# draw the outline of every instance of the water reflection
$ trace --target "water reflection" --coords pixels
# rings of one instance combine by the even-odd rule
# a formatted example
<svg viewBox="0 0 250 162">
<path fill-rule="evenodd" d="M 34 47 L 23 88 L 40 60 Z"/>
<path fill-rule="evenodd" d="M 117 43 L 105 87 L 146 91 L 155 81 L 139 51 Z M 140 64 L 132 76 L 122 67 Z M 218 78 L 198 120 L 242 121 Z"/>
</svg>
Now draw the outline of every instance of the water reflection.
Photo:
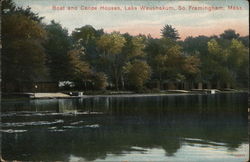
<svg viewBox="0 0 250 162">
<path fill-rule="evenodd" d="M 238 160 L 230 154 L 243 154 L 242 157 L 238 157 L 239 161 L 246 160 L 248 156 L 245 151 L 239 153 L 238 149 L 244 146 L 248 142 L 247 127 L 247 118 L 244 114 L 247 107 L 246 94 L 225 94 L 221 95 L 181 96 L 140 97 L 134 98 L 105 97 L 71 100 L 43 100 L 21 101 L 13 103 L 3 103 L 4 112 L 2 115 L 3 140 L 2 145 L 2 153 L 4 158 L 10 160 L 23 160 L 34 161 L 32 160 L 66 161 L 74 159 L 95 160 L 109 160 L 113 161 L 122 160 L 126 160 L 133 161 L 137 155 L 146 157 L 155 161 L 164 158 L 167 160 L 177 161 L 185 157 L 191 161 L 195 161 L 199 155 L 194 152 L 189 152 L 188 148 L 197 149 L 210 148 L 219 151 L 224 151 L 223 157 L 227 156 L 228 160 Z"/>
<path fill-rule="evenodd" d="M 120 115 L 134 114 L 142 115 L 149 114 L 149 115 L 156 114 L 163 114 L 171 112 L 183 113 L 186 112 L 204 113 L 223 112 L 242 112 L 245 114 L 247 111 L 247 93 L 226 93 L 228 94 L 205 95 L 182 95 L 156 96 L 134 97 L 117 97 L 111 96 L 95 97 L 75 99 L 70 99 L 30 100 L 5 102 L 1 104 L 3 107 L 2 112 L 9 111 L 41 111 L 68 112 L 82 111 L 93 112 L 104 112 L 110 114 Z"/>
</svg>

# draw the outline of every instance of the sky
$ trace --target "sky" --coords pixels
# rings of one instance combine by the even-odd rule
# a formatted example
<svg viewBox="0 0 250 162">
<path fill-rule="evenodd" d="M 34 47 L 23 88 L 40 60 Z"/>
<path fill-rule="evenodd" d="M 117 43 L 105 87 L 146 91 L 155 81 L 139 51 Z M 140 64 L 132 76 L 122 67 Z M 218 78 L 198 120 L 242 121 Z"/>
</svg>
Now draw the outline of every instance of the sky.
<svg viewBox="0 0 250 162">
<path fill-rule="evenodd" d="M 161 37 L 161 29 L 167 24 L 171 25 L 178 30 L 178 31 L 182 40 L 189 36 L 195 36 L 204 35 L 208 36 L 221 34 L 225 29 L 234 29 L 242 36 L 249 35 L 249 3 L 245 0 L 185 0 L 187 1 L 179 0 L 100 0 L 13 0 L 19 6 L 25 7 L 30 6 L 33 11 L 43 17 L 46 24 L 53 20 L 60 23 L 63 27 L 67 28 L 70 34 L 75 28 L 78 28 L 87 25 L 91 25 L 96 29 L 104 29 L 105 32 L 120 31 L 122 34 L 127 32 L 133 35 L 143 34 L 147 35 L 149 34 L 153 37 Z M 160 7 L 162 6 L 174 8 L 176 10 L 162 10 L 146 11 L 140 10 L 140 6 L 155 7 Z M 215 10 L 211 11 L 205 10 L 195 10 L 188 8 L 191 7 L 223 7 L 223 10 Z M 109 7 L 120 7 L 122 10 L 117 11 L 103 10 L 98 9 L 102 6 Z M 99 8 L 96 10 L 80 10 L 80 6 L 90 7 L 90 6 Z M 241 10 L 232 10 L 228 9 L 228 6 L 236 6 L 236 8 L 241 8 Z M 64 10 L 53 10 L 53 6 L 64 7 Z M 124 10 L 130 6 L 137 7 L 137 10 Z M 68 10 L 68 7 L 77 7 L 77 10 Z M 185 10 L 180 10 L 178 6 L 185 7 Z"/>
</svg>

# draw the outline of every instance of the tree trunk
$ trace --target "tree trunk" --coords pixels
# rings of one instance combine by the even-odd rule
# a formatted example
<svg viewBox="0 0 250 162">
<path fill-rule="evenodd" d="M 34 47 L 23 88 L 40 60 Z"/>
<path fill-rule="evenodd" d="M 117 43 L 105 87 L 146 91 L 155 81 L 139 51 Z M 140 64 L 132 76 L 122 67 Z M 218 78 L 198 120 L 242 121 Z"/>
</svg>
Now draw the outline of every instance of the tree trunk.
<svg viewBox="0 0 250 162">
<path fill-rule="evenodd" d="M 116 90 L 119 91 L 119 89 L 118 84 L 119 80 L 116 76 L 115 79 L 115 85 L 116 83 L 115 87 L 116 85 Z"/>
<path fill-rule="evenodd" d="M 220 82 L 218 80 L 216 88 L 219 89 L 221 88 Z"/>
<path fill-rule="evenodd" d="M 200 81 L 198 84 L 198 89 L 203 89 L 203 85 Z"/>
<path fill-rule="evenodd" d="M 125 89 L 125 85 L 123 75 L 121 75 L 121 79 L 122 89 L 123 91 Z"/>
<path fill-rule="evenodd" d="M 117 67 L 116 69 L 114 65 L 113 67 L 114 68 L 114 72 L 115 86 L 116 90 L 119 91 L 119 88 L 118 83 L 119 85 L 119 79 Z"/>
<path fill-rule="evenodd" d="M 160 71 L 160 77 L 159 82 L 160 80 L 160 85 L 159 89 L 162 90 L 162 73 Z"/>
</svg>

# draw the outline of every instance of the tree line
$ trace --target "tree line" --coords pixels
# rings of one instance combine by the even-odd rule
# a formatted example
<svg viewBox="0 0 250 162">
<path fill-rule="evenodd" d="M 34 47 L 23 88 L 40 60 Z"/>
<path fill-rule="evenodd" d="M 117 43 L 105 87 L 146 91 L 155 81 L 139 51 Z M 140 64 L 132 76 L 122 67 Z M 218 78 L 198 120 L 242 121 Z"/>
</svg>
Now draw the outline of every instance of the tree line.
<svg viewBox="0 0 250 162">
<path fill-rule="evenodd" d="M 154 38 L 149 35 L 140 34 L 134 37 L 128 33 L 122 34 L 115 31 L 111 33 L 105 33 L 103 29 L 96 29 L 90 25 L 86 25 L 75 29 L 70 35 L 67 29 L 63 28 L 61 24 L 53 20 L 48 25 L 42 22 L 43 17 L 41 17 L 37 14 L 32 12 L 30 8 L 17 7 L 11 0 L 3 1 L 2 10 L 2 75 L 3 89 L 6 84 L 20 85 L 24 83 L 30 83 L 39 80 L 51 80 L 55 82 L 64 81 L 69 81 L 74 82 L 75 89 L 82 90 L 98 90 L 108 88 L 118 90 L 124 89 L 135 90 L 141 90 L 145 88 L 154 88 L 163 89 L 165 83 L 187 83 L 191 84 L 199 82 L 213 84 L 230 84 L 231 87 L 238 88 L 246 88 L 248 83 L 248 66 L 249 36 L 241 37 L 235 30 L 231 29 L 225 30 L 221 35 L 189 37 L 181 41 L 178 32 L 172 25 L 166 25 L 161 29 L 161 38 Z M 157 86 L 152 86 L 155 82 Z"/>
</svg>

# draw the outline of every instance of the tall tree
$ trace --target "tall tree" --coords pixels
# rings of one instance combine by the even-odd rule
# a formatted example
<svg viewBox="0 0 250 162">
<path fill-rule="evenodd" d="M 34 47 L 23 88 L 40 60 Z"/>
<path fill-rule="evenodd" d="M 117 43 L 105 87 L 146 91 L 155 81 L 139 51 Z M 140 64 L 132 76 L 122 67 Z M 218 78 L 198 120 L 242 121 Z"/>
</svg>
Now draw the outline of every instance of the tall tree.
<svg viewBox="0 0 250 162">
<path fill-rule="evenodd" d="M 47 35 L 47 39 L 45 43 L 44 44 L 45 50 L 47 54 L 47 65 L 49 68 L 49 73 L 52 79 L 56 81 L 61 81 L 70 79 L 69 78 L 70 73 L 69 66 L 69 59 L 67 54 L 68 52 L 71 48 L 71 41 L 69 36 L 68 35 L 68 31 L 61 26 L 60 24 L 55 22 L 56 21 L 51 21 L 51 23 L 50 24 L 45 26 L 45 28 L 48 34 Z"/>
<path fill-rule="evenodd" d="M 142 35 L 132 36 L 127 33 L 123 34 L 124 38 L 125 38 L 126 42 L 122 50 L 122 53 L 120 59 L 121 60 L 120 62 L 122 66 L 125 66 L 126 63 L 137 59 L 144 60 L 145 60 L 146 54 L 144 50 L 145 48 L 146 36 Z M 124 89 L 125 83 L 124 77 L 124 73 L 122 72 L 120 77 L 120 81 L 123 89 Z"/>
<path fill-rule="evenodd" d="M 25 8 L 21 7 L 17 7 L 13 1 L 14 0 L 4 0 L 2 3 L 2 15 L 7 15 L 18 14 L 23 15 L 29 18 L 29 19 L 39 22 L 40 24 L 43 18 L 38 15 L 38 13 L 36 13 L 32 12 L 30 7 Z"/>
<path fill-rule="evenodd" d="M 145 49 L 148 55 L 148 61 L 150 65 L 152 68 L 153 73 L 152 75 L 153 79 L 157 79 L 159 81 L 160 87 L 161 89 L 162 87 L 162 83 L 164 80 L 173 81 L 179 81 L 184 79 L 184 75 L 182 73 L 183 66 L 185 63 L 185 58 L 183 54 L 182 53 L 182 48 L 174 41 L 168 38 L 164 38 L 160 39 L 150 39 L 148 42 L 146 49 Z"/>
<path fill-rule="evenodd" d="M 187 37 L 182 44 L 183 49 L 186 54 L 191 55 L 195 55 L 199 57 L 201 59 L 203 59 L 204 56 L 205 58 L 208 53 L 207 44 L 207 42 L 212 39 L 211 38 L 206 36 L 190 37 L 192 36 L 188 37 Z"/>
<path fill-rule="evenodd" d="M 236 33 L 235 30 L 231 29 L 227 29 L 229 30 L 226 30 L 221 34 L 220 35 L 221 38 L 229 40 L 236 39 L 238 39 L 240 35 L 238 34 L 240 33 Z"/>
<path fill-rule="evenodd" d="M 198 77 L 200 72 L 201 60 L 196 56 L 186 56 L 185 58 L 185 62 L 182 68 L 183 70 L 184 76 L 185 74 L 185 79 L 190 82 L 192 83 L 196 81 L 196 80 L 200 78 L 196 78 Z"/>
<path fill-rule="evenodd" d="M 2 40 L 3 44 L 2 55 L 2 68 L 3 84 L 11 84 L 16 87 L 15 91 L 19 91 L 23 81 L 24 82 L 30 82 L 34 81 L 39 78 L 46 76 L 45 58 L 45 54 L 44 49 L 42 45 L 46 37 L 46 31 L 42 27 L 42 26 L 39 22 L 32 19 L 24 14 L 20 13 L 15 13 L 10 10 L 7 14 L 2 15 Z"/>
<path fill-rule="evenodd" d="M 85 56 L 83 49 L 76 45 L 75 48 L 69 51 L 68 54 L 71 70 L 71 80 L 75 82 L 77 88 L 83 89 L 81 88 L 86 88 L 86 83 L 91 81 L 91 69 L 89 63 L 86 61 Z"/>
<path fill-rule="evenodd" d="M 247 87 L 249 67 L 248 68 L 249 58 L 249 49 L 245 47 L 241 41 L 234 39 L 231 42 L 230 46 L 226 48 L 227 52 L 228 52 L 227 59 L 227 64 L 230 71 L 231 72 L 235 82 L 237 83 L 237 86 L 243 87 Z"/>
<path fill-rule="evenodd" d="M 216 84 L 217 84 L 218 89 L 221 84 L 230 83 L 232 83 L 232 76 L 227 66 L 227 57 L 228 55 L 226 50 L 224 50 L 222 46 L 214 39 L 213 39 L 208 42 L 208 49 L 209 53 L 205 61 L 204 59 L 203 65 L 202 74 L 205 81 L 208 82 Z"/>
<path fill-rule="evenodd" d="M 245 47 L 249 48 L 249 34 L 248 36 L 244 36 L 239 38 L 239 39 L 245 46 Z"/>
<path fill-rule="evenodd" d="M 77 42 L 81 44 L 84 48 L 86 56 L 86 58 L 91 65 L 96 68 L 98 66 L 98 62 L 97 60 L 98 56 L 98 52 L 96 47 L 97 45 L 97 41 L 104 33 L 102 29 L 98 30 L 96 30 L 93 26 L 89 25 L 86 25 L 80 28 L 76 28 L 72 33 L 72 37 L 74 42 Z"/>
<path fill-rule="evenodd" d="M 97 45 L 101 51 L 102 55 L 101 53 L 100 59 L 102 60 L 103 66 L 104 66 L 108 67 L 103 71 L 106 73 L 112 78 L 114 85 L 115 83 L 116 90 L 119 90 L 119 81 L 122 71 L 123 62 L 122 61 L 122 48 L 124 47 L 126 40 L 120 33 L 114 32 L 110 34 L 105 34 L 101 36 L 97 43 Z"/>
<path fill-rule="evenodd" d="M 126 78 L 129 84 L 133 86 L 134 87 L 139 90 L 143 88 L 144 83 L 150 78 L 151 73 L 151 69 L 149 65 L 144 61 L 136 60 L 132 61 L 134 62 L 129 62 L 125 65 L 123 69 L 125 74 L 126 74 Z"/>
<path fill-rule="evenodd" d="M 165 25 L 161 31 L 162 36 L 163 38 L 167 38 L 171 39 L 175 41 L 179 39 L 180 39 L 178 31 L 170 25 Z"/>
</svg>

